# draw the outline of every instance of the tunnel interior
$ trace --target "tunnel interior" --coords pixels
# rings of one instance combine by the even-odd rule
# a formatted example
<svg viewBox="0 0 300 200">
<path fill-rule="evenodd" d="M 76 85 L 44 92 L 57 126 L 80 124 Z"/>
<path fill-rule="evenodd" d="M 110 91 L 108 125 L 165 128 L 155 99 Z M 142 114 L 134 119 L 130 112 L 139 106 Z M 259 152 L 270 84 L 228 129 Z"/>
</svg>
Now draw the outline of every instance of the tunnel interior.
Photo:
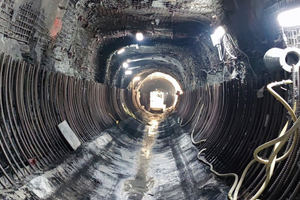
<svg viewBox="0 0 300 200">
<path fill-rule="evenodd" d="M 20 0 L 0 0 L 0 199 L 23 200 L 51 199 L 56 200 L 94 199 L 205 200 L 257 200 L 300 200 L 300 132 L 299 104 L 300 76 L 299 72 L 300 60 L 300 24 L 297 9 L 300 5 L 297 0 L 239 0 Z"/>
</svg>

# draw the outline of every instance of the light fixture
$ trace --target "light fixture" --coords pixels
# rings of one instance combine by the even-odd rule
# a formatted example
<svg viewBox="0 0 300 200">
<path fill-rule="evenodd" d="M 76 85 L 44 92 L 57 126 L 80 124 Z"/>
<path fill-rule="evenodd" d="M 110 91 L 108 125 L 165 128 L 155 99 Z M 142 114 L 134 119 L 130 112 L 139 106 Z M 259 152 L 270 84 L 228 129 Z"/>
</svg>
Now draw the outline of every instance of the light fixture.
<svg viewBox="0 0 300 200">
<path fill-rule="evenodd" d="M 139 33 L 136 33 L 136 38 L 138 41 L 142 41 L 144 38 L 143 34 L 141 32 L 137 32 Z"/>
<path fill-rule="evenodd" d="M 283 27 L 288 27 L 299 26 L 300 24 L 300 19 L 299 21 L 300 15 L 300 7 L 298 8 L 297 8 L 289 10 L 283 12 L 278 15 L 278 20 L 279 24 Z"/>
<path fill-rule="evenodd" d="M 134 77 L 133 81 L 139 81 L 140 80 L 140 76 L 136 76 L 138 77 Z"/>
<path fill-rule="evenodd" d="M 125 75 L 131 75 L 132 73 L 132 71 L 131 70 L 127 70 L 126 72 L 125 70 Z"/>
<path fill-rule="evenodd" d="M 123 48 L 117 51 L 117 53 L 118 55 L 124 53 L 125 52 L 125 48 Z"/>
<path fill-rule="evenodd" d="M 217 45 L 220 44 L 222 38 L 225 34 L 226 33 L 224 28 L 221 26 L 219 26 L 211 36 L 212 42 L 214 47 L 215 46 Z"/>
<path fill-rule="evenodd" d="M 126 68 L 124 69 L 128 68 L 129 64 L 127 62 L 123 62 L 122 66 L 124 67 L 122 68 Z"/>
</svg>

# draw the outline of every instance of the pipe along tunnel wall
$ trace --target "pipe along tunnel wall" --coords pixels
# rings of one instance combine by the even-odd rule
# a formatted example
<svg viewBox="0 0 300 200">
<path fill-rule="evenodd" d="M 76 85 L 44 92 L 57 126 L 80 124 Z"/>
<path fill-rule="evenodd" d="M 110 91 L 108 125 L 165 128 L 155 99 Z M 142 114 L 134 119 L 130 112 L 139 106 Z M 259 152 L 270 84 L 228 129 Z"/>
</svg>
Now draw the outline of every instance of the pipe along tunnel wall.
<svg viewBox="0 0 300 200">
<path fill-rule="evenodd" d="M 193 91 L 187 92 L 180 96 L 176 111 L 158 125 L 155 132 L 149 132 L 149 126 L 131 118 L 127 113 L 122 103 L 135 114 L 136 110 L 131 100 L 131 91 L 112 88 L 106 85 L 65 76 L 60 73 L 52 73 L 29 65 L 21 61 L 13 61 L 9 56 L 1 55 L 1 70 L 0 116 L 2 121 L 0 130 L 1 166 L 1 189 L 12 189 L 3 191 L 1 198 L 14 199 L 141 199 L 226 199 L 227 193 L 233 181 L 232 177 L 219 178 L 209 172 L 209 167 L 196 159 L 200 149 L 206 148 L 205 155 L 201 157 L 212 163 L 216 171 L 222 173 L 235 173 L 240 176 L 247 164 L 251 161 L 253 152 L 257 146 L 277 137 L 287 118 L 285 109 L 272 95 L 264 90 L 262 99 L 257 97 L 257 91 L 270 82 L 283 79 L 281 72 L 271 76 L 241 82 L 236 80 L 218 85 L 206 86 Z M 277 165 L 270 183 L 260 199 L 295 199 L 299 191 L 299 141 L 296 145 L 289 157 Z M 256 164 L 249 171 L 239 193 L 240 199 L 249 199 L 259 188 L 264 180 L 265 174 L 264 165 Z M 73 152 L 56 126 L 65 119 L 83 145 Z M 267 148 L 259 154 L 265 158 L 271 153 L 272 148 Z M 206 142 L 194 145 L 190 139 L 190 133 L 195 143 L 206 138 Z M 292 143 L 291 138 L 281 152 L 287 151 Z M 286 97 L 288 91 L 277 89 L 281 96 Z M 116 121 L 121 121 L 116 127 Z"/>
</svg>

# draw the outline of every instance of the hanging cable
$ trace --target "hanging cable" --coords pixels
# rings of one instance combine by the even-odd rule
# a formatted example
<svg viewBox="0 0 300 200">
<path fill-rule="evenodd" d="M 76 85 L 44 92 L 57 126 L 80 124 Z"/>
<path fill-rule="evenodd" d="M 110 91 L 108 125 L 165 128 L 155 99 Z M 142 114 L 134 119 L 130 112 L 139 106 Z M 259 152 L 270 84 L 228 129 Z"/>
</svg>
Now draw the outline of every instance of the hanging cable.
<svg viewBox="0 0 300 200">
<path fill-rule="evenodd" d="M 233 199 L 232 194 L 238 183 L 238 175 L 234 173 L 230 173 L 222 174 L 219 173 L 214 170 L 212 164 L 208 162 L 203 158 L 202 159 L 201 154 L 207 149 L 205 148 L 203 149 L 198 153 L 197 158 L 201 161 L 210 166 L 210 171 L 217 175 L 218 176 L 223 177 L 227 177 L 232 176 L 236 179 L 235 180 L 231 188 L 228 193 L 228 198 L 232 200 Z"/>
<path fill-rule="evenodd" d="M 198 125 L 199 119 L 200 118 L 204 105 L 203 103 L 200 109 L 198 117 L 195 125 L 192 131 L 191 136 L 192 143 L 195 145 L 199 144 L 203 142 L 206 142 L 206 139 L 203 139 L 199 141 L 195 142 L 194 137 L 194 131 L 196 127 L 197 123 Z"/>
<path fill-rule="evenodd" d="M 224 177 L 232 176 L 236 179 L 235 180 L 229 192 L 228 193 L 228 198 L 232 200 L 232 194 L 238 183 L 238 175 L 234 173 L 221 174 L 215 171 L 213 168 L 212 164 L 208 162 L 203 158 L 202 159 L 201 154 L 207 149 L 205 148 L 201 150 L 200 150 L 197 156 L 198 160 L 199 160 L 210 166 L 210 171 L 217 175 L 217 176 Z M 205 104 L 202 104 L 196 123 L 192 131 L 191 136 L 192 143 L 195 145 L 205 142 L 206 142 L 206 139 L 203 139 L 196 142 L 194 139 L 194 132 L 195 128 L 199 121 L 199 119 L 201 115 L 204 105 Z"/>
<path fill-rule="evenodd" d="M 229 42 L 228 37 L 229 34 L 225 34 L 225 37 L 224 35 L 222 42 L 223 40 L 223 44 L 224 48 L 229 56 L 234 59 L 237 59 L 237 57 L 233 55 L 227 47 L 226 43 L 226 39 L 228 43 Z"/>
<path fill-rule="evenodd" d="M 254 158 L 247 166 L 243 172 L 238 184 L 235 190 L 233 199 L 236 200 L 238 197 L 238 193 L 240 188 L 247 173 L 250 168 L 256 161 L 265 165 L 266 165 L 266 172 L 267 176 L 263 184 L 257 192 L 250 200 L 256 200 L 262 193 L 266 188 L 273 174 L 275 168 L 275 164 L 287 158 L 290 154 L 294 148 L 298 137 L 297 131 L 300 125 L 300 118 L 297 119 L 295 114 L 296 104 L 295 102 L 294 106 L 294 110 L 290 107 L 288 103 L 278 94 L 272 89 L 272 87 L 281 85 L 286 84 L 290 84 L 293 82 L 290 80 L 282 80 L 284 81 L 270 83 L 267 87 L 269 92 L 278 100 L 283 104 L 290 114 L 294 123 L 292 127 L 286 132 L 288 126 L 288 122 L 287 122 L 277 138 L 262 145 L 255 149 L 253 154 Z M 284 153 L 284 155 L 277 159 L 277 155 L 289 139 L 294 133 L 294 137 L 293 142 L 291 146 L 288 151 Z M 268 159 L 264 159 L 258 156 L 258 153 L 274 144 L 273 152 Z"/>
<path fill-rule="evenodd" d="M 228 194 L 229 199 L 237 200 L 239 191 L 245 178 L 248 171 L 253 164 L 257 162 L 266 165 L 266 178 L 264 182 L 260 188 L 256 193 L 250 200 L 257 200 L 258 198 L 266 188 L 270 181 L 274 171 L 276 163 L 284 160 L 290 155 L 294 148 L 298 139 L 298 134 L 296 134 L 300 125 L 300 116 L 298 120 L 295 114 L 296 106 L 296 102 L 294 105 L 294 111 L 290 106 L 283 98 L 272 89 L 273 87 L 278 86 L 285 84 L 289 84 L 294 83 L 290 80 L 282 80 L 284 81 L 270 83 L 267 87 L 268 90 L 275 98 L 281 102 L 288 111 L 291 116 L 294 123 L 292 127 L 287 131 L 288 126 L 289 122 L 287 122 L 279 134 L 278 138 L 268 142 L 256 148 L 253 154 L 254 159 L 247 165 L 239 179 L 237 174 L 234 173 L 220 174 L 214 170 L 212 164 L 206 161 L 201 155 L 207 148 L 201 149 L 196 158 L 210 166 L 210 170 L 215 174 L 222 177 L 233 176 L 235 180 Z M 257 155 L 260 154 L 258 153 L 271 146 L 274 146 L 273 151 L 268 159 L 264 159 Z M 292 135 L 294 136 L 292 144 L 289 148 L 281 157 L 277 158 L 278 154 Z M 202 140 L 195 142 L 193 138 L 193 131 L 191 137 L 193 143 L 199 143 L 204 142 L 207 140 Z"/>
<path fill-rule="evenodd" d="M 222 43 L 224 36 L 223 36 L 220 41 L 220 43 L 216 45 L 216 46 L 218 50 L 219 57 L 220 61 L 224 61 L 225 52 L 225 48 L 222 49 Z"/>
<path fill-rule="evenodd" d="M 233 40 L 233 39 L 230 34 L 228 34 L 228 38 L 229 38 L 236 49 L 242 54 L 246 57 L 249 64 L 249 67 L 251 71 L 255 78 L 256 77 L 257 77 L 256 73 L 254 71 L 251 66 L 250 61 L 250 60 L 247 54 L 242 51 Z"/>
</svg>

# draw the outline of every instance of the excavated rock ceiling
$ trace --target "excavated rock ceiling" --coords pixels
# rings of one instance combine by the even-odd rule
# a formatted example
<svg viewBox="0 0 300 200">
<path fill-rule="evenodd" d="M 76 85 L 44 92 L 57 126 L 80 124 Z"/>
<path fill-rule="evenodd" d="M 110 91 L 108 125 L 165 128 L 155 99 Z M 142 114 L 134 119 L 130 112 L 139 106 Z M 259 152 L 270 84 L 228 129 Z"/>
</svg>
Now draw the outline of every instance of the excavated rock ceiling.
<svg viewBox="0 0 300 200">
<path fill-rule="evenodd" d="M 189 1 L 162 1 L 157 1 L 86 1 L 80 1 L 76 3 L 76 8 L 86 10 L 85 16 L 78 16 L 82 23 L 82 27 L 94 33 L 97 40 L 98 53 L 94 58 L 95 62 L 93 62 L 96 73 L 96 81 L 105 82 L 103 74 L 111 53 L 122 46 L 130 45 L 132 43 L 117 39 L 119 38 L 132 37 L 138 31 L 142 31 L 150 41 L 154 42 L 154 52 L 160 55 L 174 54 L 173 57 L 179 57 L 182 69 L 174 69 L 168 70 L 161 65 L 153 64 L 147 66 L 153 69 L 162 68 L 163 71 L 168 71 L 176 77 L 182 84 L 191 85 L 195 85 L 203 83 L 203 79 L 200 68 L 209 70 L 211 66 L 218 65 L 217 54 L 216 49 L 213 49 L 209 36 L 210 25 L 216 25 L 222 20 L 224 15 L 220 1 L 203 0 Z M 136 54 L 149 53 L 149 47 L 146 52 L 141 48 Z M 184 76 L 177 75 L 175 71 L 186 71 Z M 189 37 L 190 41 L 181 41 Z M 149 42 L 143 45 L 149 45 Z M 169 45 L 164 44 L 169 42 Z"/>
<path fill-rule="evenodd" d="M 90 10 L 89 11 L 88 17 L 92 26 L 100 29 L 102 33 L 109 31 L 114 31 L 136 29 L 143 29 L 152 31 L 154 25 L 158 28 L 172 27 L 172 23 L 190 21 L 194 21 L 209 24 L 215 19 L 222 19 L 222 15 L 223 13 L 220 1 L 216 0 L 206 0 L 184 1 L 180 0 L 176 1 L 174 0 L 170 1 L 158 0 L 157 1 L 149 0 L 139 1 L 133 0 L 131 1 L 103 1 L 97 2 L 91 1 L 87 1 L 87 4 Z M 101 25 L 108 25 L 104 27 Z"/>
<path fill-rule="evenodd" d="M 138 73 L 145 69 L 159 69 L 173 75 L 184 85 L 191 86 L 189 89 L 205 84 L 206 72 L 213 68 L 217 69 L 219 64 L 217 49 L 212 46 L 210 35 L 215 28 L 224 19 L 224 13 L 221 1 L 215 0 L 195 0 L 191 1 L 174 0 L 170 1 L 158 0 L 131 1 L 125 0 L 108 0 L 104 1 L 86 0 L 40 0 L 36 1 L 28 0 L 8 1 L 2 2 L 1 13 L 0 33 L 3 33 L 2 50 L 14 57 L 23 59 L 31 64 L 41 63 L 42 67 L 77 77 L 109 84 L 121 85 L 117 83 L 119 67 L 121 60 L 117 60 L 111 56 L 120 48 L 135 44 L 134 36 L 137 31 L 142 31 L 146 39 L 141 45 L 142 48 L 125 57 L 149 57 L 149 53 L 161 57 L 167 56 L 176 61 L 162 63 L 156 62 L 148 62 Z M 110 74 L 110 79 L 104 79 Z M 172 67 L 174 62 L 179 64 Z"/>
</svg>

